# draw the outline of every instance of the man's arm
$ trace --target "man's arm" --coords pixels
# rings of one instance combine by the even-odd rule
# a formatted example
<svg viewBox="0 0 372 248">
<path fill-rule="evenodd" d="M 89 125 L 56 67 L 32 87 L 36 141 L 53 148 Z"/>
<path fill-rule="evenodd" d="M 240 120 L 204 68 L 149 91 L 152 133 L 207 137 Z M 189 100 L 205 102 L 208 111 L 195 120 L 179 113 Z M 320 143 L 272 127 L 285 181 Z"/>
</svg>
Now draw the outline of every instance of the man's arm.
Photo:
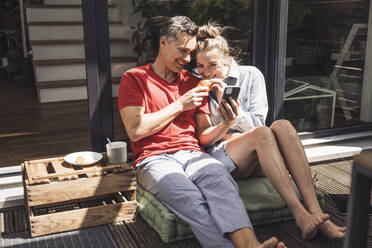
<svg viewBox="0 0 372 248">
<path fill-rule="evenodd" d="M 182 112 L 182 106 L 176 102 L 174 102 L 161 110 L 157 112 L 153 113 L 144 114 L 145 108 L 141 106 L 129 106 L 121 109 L 120 113 L 128 135 L 131 141 L 135 142 L 143 138 L 151 135 L 159 131 L 169 124 L 178 114 Z"/>
<path fill-rule="evenodd" d="M 199 106 L 202 104 L 203 97 L 208 95 L 207 91 L 207 87 L 198 87 L 191 90 L 184 94 L 181 98 L 174 102 L 170 104 L 166 107 L 156 112 L 152 113 L 145 113 L 145 108 L 141 106 L 128 106 L 121 109 L 120 113 L 128 135 L 131 141 L 135 142 L 141 139 L 151 135 L 159 131 L 165 127 L 177 117 L 181 112 L 189 110 Z"/>
</svg>

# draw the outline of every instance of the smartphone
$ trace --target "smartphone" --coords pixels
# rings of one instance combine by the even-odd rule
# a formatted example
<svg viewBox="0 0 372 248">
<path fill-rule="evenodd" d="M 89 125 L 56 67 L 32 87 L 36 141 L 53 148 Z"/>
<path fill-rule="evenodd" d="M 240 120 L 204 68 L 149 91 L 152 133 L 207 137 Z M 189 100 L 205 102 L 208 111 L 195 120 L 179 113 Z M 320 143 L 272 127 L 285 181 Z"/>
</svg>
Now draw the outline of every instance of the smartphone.
<svg viewBox="0 0 372 248">
<path fill-rule="evenodd" d="M 225 87 L 223 95 L 223 99 L 225 99 L 228 103 L 229 101 L 230 96 L 232 98 L 233 98 L 236 102 L 239 95 L 240 89 L 240 87 L 238 86 L 229 86 L 229 85 Z"/>
</svg>

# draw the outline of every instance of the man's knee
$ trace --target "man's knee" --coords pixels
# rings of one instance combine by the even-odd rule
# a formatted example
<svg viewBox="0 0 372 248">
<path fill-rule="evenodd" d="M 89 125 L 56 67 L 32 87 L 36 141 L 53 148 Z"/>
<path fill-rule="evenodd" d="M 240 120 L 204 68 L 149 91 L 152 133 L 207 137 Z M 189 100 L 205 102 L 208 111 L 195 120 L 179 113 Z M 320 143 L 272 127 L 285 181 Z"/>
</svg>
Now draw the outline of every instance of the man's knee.
<svg viewBox="0 0 372 248">
<path fill-rule="evenodd" d="M 236 183 L 230 174 L 224 166 L 220 164 L 212 164 L 208 166 L 207 166 L 194 175 L 192 179 L 194 182 L 202 191 L 206 189 L 214 190 L 218 191 L 220 186 L 224 188 L 230 188 L 234 190 L 235 190 L 239 189 Z"/>
</svg>

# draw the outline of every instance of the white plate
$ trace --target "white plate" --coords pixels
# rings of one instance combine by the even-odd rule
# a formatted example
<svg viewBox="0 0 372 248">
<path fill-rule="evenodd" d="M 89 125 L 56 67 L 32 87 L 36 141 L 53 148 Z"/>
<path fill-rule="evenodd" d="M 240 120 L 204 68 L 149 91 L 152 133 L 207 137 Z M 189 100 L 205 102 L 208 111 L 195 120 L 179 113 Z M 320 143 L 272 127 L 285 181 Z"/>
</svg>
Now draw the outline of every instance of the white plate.
<svg viewBox="0 0 372 248">
<path fill-rule="evenodd" d="M 100 153 L 88 151 L 82 151 L 84 152 L 79 152 L 71 153 L 65 156 L 64 159 L 67 162 L 74 165 L 90 165 L 95 163 L 102 159 L 102 154 Z"/>
</svg>

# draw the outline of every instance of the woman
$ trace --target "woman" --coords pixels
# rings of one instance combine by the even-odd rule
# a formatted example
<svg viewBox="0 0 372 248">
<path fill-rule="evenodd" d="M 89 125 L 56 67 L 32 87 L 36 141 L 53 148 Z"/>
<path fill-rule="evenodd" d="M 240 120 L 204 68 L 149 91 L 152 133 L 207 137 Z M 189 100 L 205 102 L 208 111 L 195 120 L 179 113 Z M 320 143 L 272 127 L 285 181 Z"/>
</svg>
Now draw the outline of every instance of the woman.
<svg viewBox="0 0 372 248">
<path fill-rule="evenodd" d="M 329 220 L 329 215 L 323 214 L 316 197 L 308 162 L 301 142 L 296 131 L 289 121 L 283 120 L 276 121 L 269 127 L 264 126 L 266 116 L 268 108 L 264 78 L 262 74 L 257 68 L 250 66 L 239 66 L 229 54 L 229 49 L 226 41 L 220 34 L 218 27 L 212 24 L 208 24 L 199 28 L 196 58 L 199 74 L 206 79 L 211 79 L 213 91 L 209 96 L 211 115 L 197 115 L 203 125 L 197 128 L 199 133 L 208 133 L 213 135 L 201 136 L 200 142 L 210 154 L 221 161 L 236 179 L 245 178 L 251 176 L 265 175 L 286 202 L 294 217 L 297 224 L 302 231 L 303 239 L 313 239 L 319 229 L 331 238 L 341 238 L 345 236 L 346 227 L 339 227 Z M 221 80 L 240 86 L 241 91 L 237 102 L 230 98 L 228 103 L 221 97 L 225 85 Z M 291 183 L 289 173 L 291 174 L 302 196 L 307 209 L 304 208 L 299 200 Z"/>
</svg>

